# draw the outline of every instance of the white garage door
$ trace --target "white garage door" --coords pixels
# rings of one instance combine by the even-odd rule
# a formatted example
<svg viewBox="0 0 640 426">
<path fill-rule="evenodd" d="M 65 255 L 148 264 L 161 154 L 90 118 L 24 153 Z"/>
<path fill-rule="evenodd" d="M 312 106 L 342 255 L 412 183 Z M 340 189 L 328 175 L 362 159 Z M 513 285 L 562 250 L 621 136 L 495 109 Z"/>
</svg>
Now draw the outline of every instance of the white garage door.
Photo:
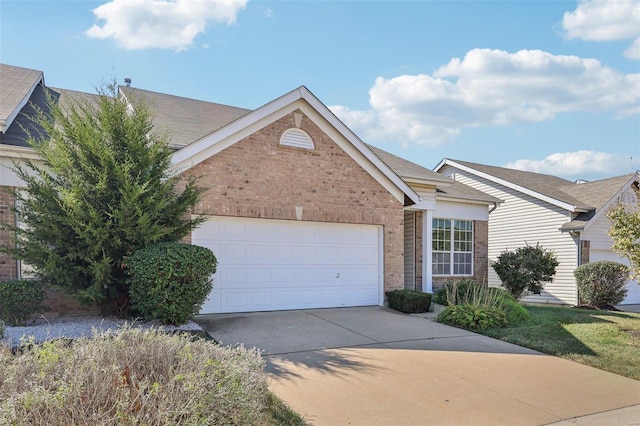
<svg viewBox="0 0 640 426">
<path fill-rule="evenodd" d="M 591 263 L 592 262 L 603 260 L 612 261 L 629 265 L 629 261 L 625 258 L 621 258 L 617 253 L 607 250 L 591 250 L 589 255 Z M 621 304 L 640 304 L 640 285 L 635 281 L 629 280 L 626 284 L 628 291 L 626 298 Z"/>
<path fill-rule="evenodd" d="M 378 305 L 382 299 L 382 234 L 380 226 L 324 223 L 280 220 L 237 218 L 213 216 L 192 233 L 192 243 L 210 248 L 218 258 L 218 267 L 214 279 L 214 288 L 200 313 L 221 313 L 354 306 Z"/>
</svg>

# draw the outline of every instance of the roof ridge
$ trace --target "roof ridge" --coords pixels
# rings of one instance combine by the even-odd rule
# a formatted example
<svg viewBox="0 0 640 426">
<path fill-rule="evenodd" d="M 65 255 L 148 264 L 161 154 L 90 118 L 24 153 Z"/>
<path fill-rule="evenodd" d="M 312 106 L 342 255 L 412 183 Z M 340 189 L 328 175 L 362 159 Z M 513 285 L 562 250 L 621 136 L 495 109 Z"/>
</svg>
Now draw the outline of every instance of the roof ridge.
<svg viewBox="0 0 640 426">
<path fill-rule="evenodd" d="M 197 102 L 233 108 L 249 111 L 254 111 L 251 109 L 245 108 L 232 105 L 224 104 L 216 102 L 213 102 L 201 99 L 197 99 L 184 96 L 170 94 L 151 90 L 128 86 L 119 85 L 118 87 L 119 91 L 121 89 L 135 91 L 145 92 L 158 95 L 165 96 L 178 99 L 183 99 L 192 102 Z"/>
</svg>

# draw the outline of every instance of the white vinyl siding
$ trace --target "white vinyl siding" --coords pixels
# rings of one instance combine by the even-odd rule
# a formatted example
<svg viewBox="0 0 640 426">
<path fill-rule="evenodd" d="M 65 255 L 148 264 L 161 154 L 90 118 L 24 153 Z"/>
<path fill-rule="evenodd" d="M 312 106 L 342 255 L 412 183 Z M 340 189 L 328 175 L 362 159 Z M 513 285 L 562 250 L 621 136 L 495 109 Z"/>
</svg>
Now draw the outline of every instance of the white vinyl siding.
<svg viewBox="0 0 640 426">
<path fill-rule="evenodd" d="M 596 221 L 589 226 L 586 231 L 582 232 L 580 239 L 590 241 L 590 250 L 610 250 L 613 244 L 613 242 L 609 236 L 608 231 L 611 224 L 609 220 L 606 216 L 602 215 L 596 219 Z"/>
<path fill-rule="evenodd" d="M 534 303 L 576 304 L 576 290 L 573 272 L 576 268 L 578 255 L 577 242 L 570 234 L 560 232 L 559 228 L 571 219 L 569 211 L 563 209 L 488 180 L 446 165 L 439 172 L 449 176 L 455 175 L 455 180 L 493 196 L 504 201 L 498 208 L 489 215 L 489 236 L 488 253 L 489 261 L 495 261 L 501 252 L 508 250 L 514 250 L 527 244 L 532 245 L 540 243 L 544 249 L 553 251 L 559 262 L 553 282 L 545 284 L 543 292 L 539 295 L 528 296 L 524 301 Z M 491 266 L 488 272 L 488 281 L 490 286 L 501 286 L 501 281 Z"/>
</svg>

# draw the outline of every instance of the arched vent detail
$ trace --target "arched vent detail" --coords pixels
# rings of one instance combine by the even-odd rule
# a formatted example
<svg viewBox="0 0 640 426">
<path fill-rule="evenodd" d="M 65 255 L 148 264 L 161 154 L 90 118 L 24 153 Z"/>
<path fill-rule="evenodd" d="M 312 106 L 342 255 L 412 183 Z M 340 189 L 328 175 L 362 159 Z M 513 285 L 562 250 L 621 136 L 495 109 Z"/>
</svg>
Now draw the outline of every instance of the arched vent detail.
<svg viewBox="0 0 640 426">
<path fill-rule="evenodd" d="M 638 202 L 637 203 L 637 198 L 634 192 L 630 190 L 628 190 L 622 195 L 621 200 L 621 204 L 625 205 L 626 206 L 636 206 Z"/>
<path fill-rule="evenodd" d="M 296 128 L 288 129 L 282 134 L 280 140 L 280 144 L 286 146 L 313 150 L 315 147 L 313 142 L 310 136 L 304 131 L 300 129 Z"/>
</svg>

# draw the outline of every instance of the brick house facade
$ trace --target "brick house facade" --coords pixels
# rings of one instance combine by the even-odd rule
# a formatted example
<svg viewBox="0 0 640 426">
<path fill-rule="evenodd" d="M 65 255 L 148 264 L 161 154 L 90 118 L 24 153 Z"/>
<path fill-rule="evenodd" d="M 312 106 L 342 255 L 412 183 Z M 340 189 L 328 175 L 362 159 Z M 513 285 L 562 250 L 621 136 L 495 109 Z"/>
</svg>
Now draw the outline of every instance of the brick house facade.
<svg viewBox="0 0 640 426">
<path fill-rule="evenodd" d="M 343 240 L 357 256 L 360 235 L 373 236 L 374 244 L 365 249 L 374 274 L 367 279 L 376 294 L 374 298 L 335 300 L 316 306 L 313 302 L 305 307 L 351 306 L 384 303 L 384 292 L 407 287 L 405 276 L 406 229 L 404 216 L 407 209 L 417 213 L 412 246 L 414 262 L 412 274 L 416 290 L 429 291 L 440 283 L 440 277 L 432 277 L 429 249 L 432 240 L 425 225 L 430 217 L 448 217 L 475 220 L 473 279 L 483 283 L 487 268 L 486 240 L 488 208 L 499 200 L 455 182 L 421 166 L 365 144 L 305 87 L 298 88 L 253 111 L 122 86 L 119 91 L 130 103 L 142 98 L 152 112 L 154 129 L 171 135 L 170 146 L 175 149 L 172 160 L 172 170 L 177 174 L 198 176 L 200 186 L 206 190 L 192 213 L 206 216 L 208 225 L 217 221 L 248 226 L 263 232 L 274 221 L 293 230 L 302 224 L 325 239 L 323 232 L 337 237 L 326 247 L 310 247 L 316 253 L 333 251 L 336 265 L 346 266 L 353 282 L 360 279 L 358 258 L 335 257 L 336 253 L 344 253 Z M 15 121 L 0 137 L 0 165 L 33 155 L 15 132 L 31 106 L 9 99 L 7 103 L 15 102 L 18 113 L 6 118 Z M 45 89 L 42 73 L 0 64 L 3 68 L 3 79 L 0 85 L 32 84 L 24 87 L 24 92 L 34 104 L 43 101 Z M 12 193 L 21 182 L 4 167 L 0 172 L 0 189 L 9 189 L 0 193 L 0 222 L 15 224 L 12 208 L 15 199 Z M 217 276 L 223 283 L 226 273 L 235 273 L 247 282 L 253 277 L 264 281 L 266 265 L 233 265 L 221 254 Z M 20 276 L 19 263 L 5 255 L 0 255 L 0 280 L 11 279 Z M 48 302 L 62 312 L 74 312 L 80 309 L 58 292 L 49 291 Z M 271 242 L 254 240 L 255 244 L 235 248 L 244 255 L 257 248 L 267 254 Z M 11 246 L 16 242 L 13 234 L 6 229 L 0 229 L 0 244 Z M 211 232 L 204 224 L 184 240 L 203 241 L 203 232 Z M 78 94 L 55 88 L 57 101 L 64 103 Z M 338 293 L 348 295 L 358 291 L 357 284 L 343 293 L 337 286 L 346 281 L 346 276 L 332 273 L 342 280 L 333 282 Z M 293 131 L 306 140 L 300 145 L 282 142 Z M 324 297 L 324 282 L 319 276 L 312 297 Z M 310 264 L 312 275 L 320 272 L 328 257 Z M 266 290 L 257 288 L 250 297 L 268 297 Z M 232 239 L 228 243 L 234 247 L 238 242 Z M 295 238 L 286 242 L 295 247 Z M 295 304 L 288 304 L 286 309 L 297 308 Z M 269 278 L 272 284 L 277 284 L 277 278 Z M 183 118 L 198 114 L 193 120 Z M 82 94 L 85 99 L 94 95 Z"/>
<path fill-rule="evenodd" d="M 295 206 L 303 206 L 303 221 L 382 225 L 384 229 L 384 275 L 385 291 L 402 288 L 403 276 L 403 205 L 346 153 L 311 120 L 303 116 L 300 128 L 309 134 L 315 145 L 314 151 L 279 145 L 282 132 L 295 126 L 293 112 L 227 148 L 189 170 L 190 174 L 201 177 L 198 184 L 206 188 L 206 192 L 193 212 L 197 214 L 290 220 L 296 220 Z"/>
</svg>

